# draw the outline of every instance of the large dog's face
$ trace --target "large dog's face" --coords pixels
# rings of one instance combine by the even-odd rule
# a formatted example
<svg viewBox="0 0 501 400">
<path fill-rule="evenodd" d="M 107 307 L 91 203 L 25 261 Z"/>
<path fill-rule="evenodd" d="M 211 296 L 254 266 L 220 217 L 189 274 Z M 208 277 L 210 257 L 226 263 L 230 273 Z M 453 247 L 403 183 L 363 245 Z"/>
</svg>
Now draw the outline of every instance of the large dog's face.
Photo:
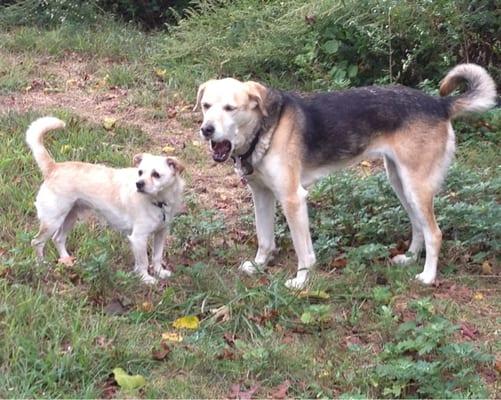
<svg viewBox="0 0 501 400">
<path fill-rule="evenodd" d="M 172 185 L 175 181 L 179 173 L 181 173 L 184 169 L 181 163 L 174 157 L 157 156 L 146 153 L 134 155 L 133 164 L 138 169 L 138 175 L 136 183 L 136 187 L 139 192 L 151 195 L 156 195 Z"/>
<path fill-rule="evenodd" d="M 197 95 L 197 102 L 194 109 L 200 104 L 203 114 L 203 120 L 200 130 L 200 134 L 204 140 L 209 141 L 213 159 L 218 162 L 226 161 L 234 152 L 245 152 L 246 148 L 252 140 L 252 135 L 261 119 L 266 113 L 263 103 L 267 90 L 265 86 L 255 82 L 242 82 L 232 78 L 226 78 L 218 80 L 210 80 L 200 85 Z"/>
</svg>

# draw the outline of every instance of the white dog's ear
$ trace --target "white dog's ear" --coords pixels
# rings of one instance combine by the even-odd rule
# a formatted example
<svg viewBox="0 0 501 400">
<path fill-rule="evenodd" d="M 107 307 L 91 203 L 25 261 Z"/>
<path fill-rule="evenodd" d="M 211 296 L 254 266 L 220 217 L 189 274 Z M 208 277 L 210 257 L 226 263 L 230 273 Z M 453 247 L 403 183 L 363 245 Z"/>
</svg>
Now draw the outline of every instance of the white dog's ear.
<svg viewBox="0 0 501 400">
<path fill-rule="evenodd" d="M 166 159 L 168 166 L 174 169 L 177 173 L 181 173 L 183 172 L 185 168 L 183 164 L 175 157 L 174 157 L 168 156 L 170 157 L 166 157 Z"/>
<path fill-rule="evenodd" d="M 206 82 L 201 84 L 198 89 L 197 94 L 196 102 L 194 107 L 193 110 L 194 111 L 197 109 L 200 104 L 201 99 L 203 95 L 205 89 L 209 81 Z"/>
<path fill-rule="evenodd" d="M 268 116 L 268 113 L 264 104 L 268 91 L 268 89 L 263 85 L 257 82 L 252 81 L 248 81 L 244 83 L 247 88 L 249 97 L 251 101 L 255 101 L 264 117 Z"/>
<path fill-rule="evenodd" d="M 133 160 L 133 166 L 136 167 L 140 164 L 143 158 L 143 153 L 134 155 Z"/>
</svg>

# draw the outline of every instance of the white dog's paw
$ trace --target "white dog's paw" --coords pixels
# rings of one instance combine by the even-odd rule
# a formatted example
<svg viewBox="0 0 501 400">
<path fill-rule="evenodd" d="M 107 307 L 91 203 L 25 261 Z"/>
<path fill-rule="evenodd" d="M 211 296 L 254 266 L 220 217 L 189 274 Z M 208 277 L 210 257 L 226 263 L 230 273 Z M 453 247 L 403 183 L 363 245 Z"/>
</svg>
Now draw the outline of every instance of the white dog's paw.
<svg viewBox="0 0 501 400">
<path fill-rule="evenodd" d="M 415 278 L 417 280 L 426 285 L 430 285 L 434 283 L 436 276 L 431 274 L 426 274 L 423 272 L 421 273 L 416 275 Z"/>
<path fill-rule="evenodd" d="M 161 269 L 156 270 L 156 273 L 160 279 L 164 279 L 169 278 L 172 274 L 173 273 L 169 270 L 164 268 L 159 268 Z"/>
<path fill-rule="evenodd" d="M 260 271 L 260 270 L 257 265 L 257 264 L 251 261 L 244 261 L 239 267 L 239 271 L 249 275 L 252 275 Z"/>
<path fill-rule="evenodd" d="M 403 266 L 408 265 L 414 262 L 415 261 L 414 257 L 411 257 L 404 254 L 400 254 L 395 256 L 390 261 L 394 264 Z"/>
<path fill-rule="evenodd" d="M 146 273 L 140 273 L 140 277 L 143 283 L 150 285 L 156 284 L 158 282 L 157 279 L 145 272 Z"/>
<path fill-rule="evenodd" d="M 300 290 L 304 289 L 307 283 L 307 279 L 301 278 L 295 277 L 297 278 L 290 279 L 285 282 L 285 286 L 289 289 L 294 290 Z"/>
</svg>

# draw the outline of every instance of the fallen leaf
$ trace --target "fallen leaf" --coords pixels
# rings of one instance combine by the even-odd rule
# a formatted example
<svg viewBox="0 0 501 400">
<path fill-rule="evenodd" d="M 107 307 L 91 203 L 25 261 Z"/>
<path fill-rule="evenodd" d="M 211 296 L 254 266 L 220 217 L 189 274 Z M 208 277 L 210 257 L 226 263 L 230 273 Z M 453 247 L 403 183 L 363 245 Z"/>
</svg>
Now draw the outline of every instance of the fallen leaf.
<svg viewBox="0 0 501 400">
<path fill-rule="evenodd" d="M 493 273 L 493 269 L 491 263 L 488 261 L 484 261 L 481 266 L 481 268 L 482 274 L 487 275 L 492 275 Z"/>
<path fill-rule="evenodd" d="M 272 391 L 271 396 L 274 400 L 275 399 L 281 400 L 286 398 L 288 390 L 291 385 L 291 381 L 287 379 L 279 385 Z"/>
<path fill-rule="evenodd" d="M 227 348 L 226 348 L 224 349 L 223 349 L 222 353 L 218 354 L 216 357 L 217 359 L 222 360 L 235 360 L 236 357 L 234 352 Z"/>
<path fill-rule="evenodd" d="M 144 377 L 140 375 L 130 375 L 125 372 L 122 368 L 114 368 L 113 371 L 114 377 L 116 381 L 121 388 L 126 390 L 130 390 L 137 389 L 144 386 L 147 383 Z"/>
<path fill-rule="evenodd" d="M 470 325 L 465 322 L 462 322 L 460 326 L 460 331 L 462 335 L 470 339 L 476 339 L 477 336 L 479 332 L 478 329 Z"/>
<path fill-rule="evenodd" d="M 340 269 L 346 267 L 347 263 L 347 259 L 343 256 L 339 256 L 341 257 L 336 257 L 330 264 L 332 268 L 336 268 Z"/>
<path fill-rule="evenodd" d="M 113 339 L 108 339 L 104 336 L 99 336 L 95 338 L 94 343 L 100 348 L 106 348 L 111 346 L 113 342 Z"/>
<path fill-rule="evenodd" d="M 166 341 L 175 342 L 182 342 L 183 340 L 183 336 L 176 332 L 165 332 L 167 333 L 162 333 L 162 340 Z"/>
<path fill-rule="evenodd" d="M 116 119 L 111 117 L 105 117 L 103 121 L 103 126 L 106 130 L 110 130 L 113 129 L 116 124 Z"/>
<path fill-rule="evenodd" d="M 139 311 L 145 312 L 149 312 L 147 313 L 154 311 L 154 306 L 151 302 L 147 301 L 141 303 L 139 307 L 138 306 Z"/>
<path fill-rule="evenodd" d="M 106 314 L 111 315 L 121 315 L 126 314 L 127 310 L 119 299 L 113 299 L 109 304 L 105 306 L 104 311 Z"/>
<path fill-rule="evenodd" d="M 171 119 L 176 117 L 177 113 L 177 111 L 175 107 L 170 106 L 170 107 L 167 108 L 167 117 Z"/>
<path fill-rule="evenodd" d="M 167 71 L 166 69 L 156 68 L 155 71 L 155 75 L 159 78 L 163 80 L 165 77 L 167 73 Z"/>
<path fill-rule="evenodd" d="M 483 300 L 484 299 L 484 295 L 482 293 L 478 292 L 477 292 L 473 295 L 473 299 L 479 301 Z"/>
<path fill-rule="evenodd" d="M 162 152 L 168 154 L 173 153 L 175 150 L 176 149 L 172 146 L 167 145 L 162 148 Z"/>
<path fill-rule="evenodd" d="M 210 309 L 210 311 L 213 315 L 212 314 L 212 319 L 216 321 L 221 323 L 226 322 L 230 320 L 231 315 L 229 307 L 225 305 L 215 309 Z"/>
<path fill-rule="evenodd" d="M 72 148 L 72 146 L 68 144 L 65 144 L 61 146 L 60 151 L 61 154 L 67 154 L 71 152 Z"/>
<path fill-rule="evenodd" d="M 196 140 L 193 140 L 192 143 L 193 146 L 200 147 L 202 145 L 200 141 Z"/>
<path fill-rule="evenodd" d="M 71 256 L 66 256 L 68 257 L 61 257 L 58 259 L 58 263 L 66 266 L 69 267 L 73 266 L 75 262 L 75 257 Z"/>
<path fill-rule="evenodd" d="M 223 334 L 223 338 L 227 344 L 231 347 L 234 347 L 236 338 L 235 334 L 232 334 L 228 332 L 227 332 Z"/>
<path fill-rule="evenodd" d="M 259 388 L 260 386 L 257 384 L 253 386 L 247 391 L 243 391 L 241 390 L 241 386 L 239 384 L 235 384 L 230 387 L 230 392 L 228 396 L 231 399 L 250 400 L 254 394 Z"/>
<path fill-rule="evenodd" d="M 501 374 L 501 359 L 497 360 L 496 359 L 495 366 L 495 370 L 499 373 Z"/>
<path fill-rule="evenodd" d="M 165 342 L 161 342 L 160 347 L 161 348 L 154 348 L 152 351 L 152 356 L 154 360 L 160 361 L 165 360 L 170 352 L 170 348 L 168 346 Z"/>
<path fill-rule="evenodd" d="M 186 316 L 176 319 L 173 323 L 173 327 L 177 329 L 187 329 L 194 330 L 198 329 L 199 325 L 199 320 L 197 316 Z"/>
</svg>

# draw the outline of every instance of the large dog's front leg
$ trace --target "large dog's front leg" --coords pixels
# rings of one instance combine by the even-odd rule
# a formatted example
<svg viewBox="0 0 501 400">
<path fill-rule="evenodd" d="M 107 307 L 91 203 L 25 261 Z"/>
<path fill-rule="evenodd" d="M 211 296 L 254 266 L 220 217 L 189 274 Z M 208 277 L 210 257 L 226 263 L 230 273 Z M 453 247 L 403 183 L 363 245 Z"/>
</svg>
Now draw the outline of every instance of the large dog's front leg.
<svg viewBox="0 0 501 400">
<path fill-rule="evenodd" d="M 257 184 L 250 184 L 253 197 L 255 212 L 255 220 L 258 243 L 258 250 L 256 255 L 254 261 L 244 261 L 240 266 L 240 270 L 248 274 L 253 274 L 261 268 L 264 268 L 267 264 L 273 258 L 275 250 L 274 229 L 274 224 L 276 201 L 274 194 L 267 188 Z"/>
<path fill-rule="evenodd" d="M 134 270 L 140 277 L 142 281 L 148 284 L 153 284 L 158 281 L 148 273 L 148 266 L 147 243 L 148 235 L 144 233 L 140 233 L 134 230 L 128 237 L 129 241 L 130 241 L 135 260 Z"/>
<path fill-rule="evenodd" d="M 153 244 L 152 261 L 153 267 L 155 274 L 162 278 L 166 278 L 170 276 L 171 272 L 163 267 L 163 254 L 165 245 L 165 241 L 168 233 L 168 229 L 161 229 L 154 234 Z"/>
<path fill-rule="evenodd" d="M 296 277 L 287 281 L 286 286 L 292 289 L 302 289 L 307 284 L 309 269 L 315 264 L 316 260 L 313 248 L 309 227 L 307 204 L 306 198 L 308 193 L 303 187 L 299 186 L 297 190 L 291 193 L 285 198 L 281 202 L 288 225 L 290 230 L 293 243 L 298 259 L 298 268 Z"/>
</svg>

